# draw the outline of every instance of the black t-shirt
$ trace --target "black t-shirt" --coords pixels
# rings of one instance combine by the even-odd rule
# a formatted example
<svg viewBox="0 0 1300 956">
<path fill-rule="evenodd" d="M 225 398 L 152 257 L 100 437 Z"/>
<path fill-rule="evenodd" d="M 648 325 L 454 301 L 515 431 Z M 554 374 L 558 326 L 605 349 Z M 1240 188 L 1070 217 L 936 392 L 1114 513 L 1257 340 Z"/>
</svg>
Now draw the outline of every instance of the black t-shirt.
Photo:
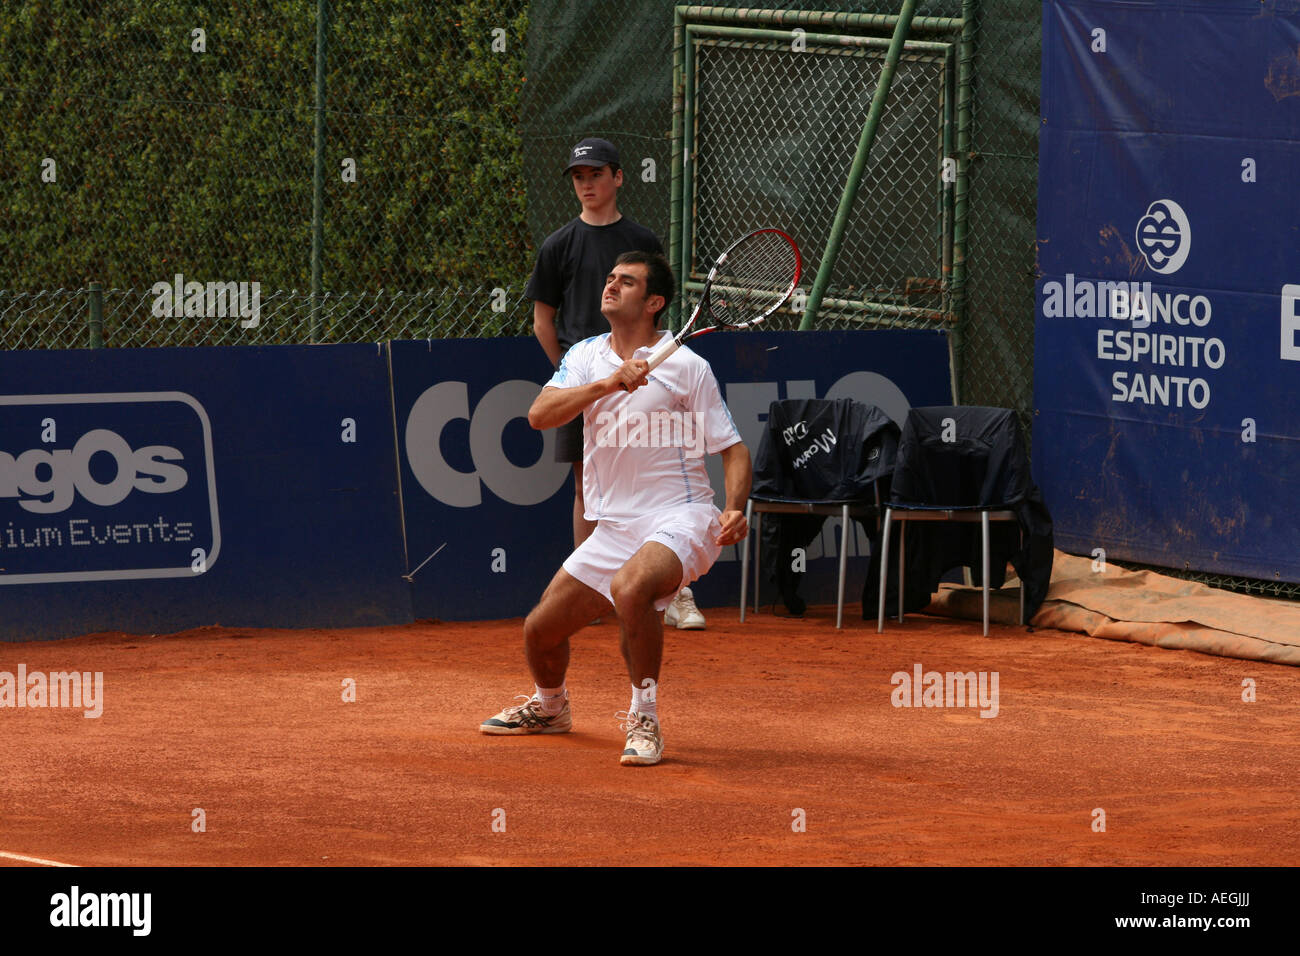
<svg viewBox="0 0 1300 956">
<path fill-rule="evenodd" d="M 617 257 L 624 252 L 638 250 L 655 253 L 663 253 L 660 241 L 653 232 L 625 217 L 605 226 L 589 225 L 577 217 L 550 235 L 539 250 L 535 267 L 525 292 L 527 297 L 557 308 L 556 325 L 560 345 L 566 349 L 588 337 L 609 331 L 609 324 L 600 311 L 604 283 Z"/>
</svg>

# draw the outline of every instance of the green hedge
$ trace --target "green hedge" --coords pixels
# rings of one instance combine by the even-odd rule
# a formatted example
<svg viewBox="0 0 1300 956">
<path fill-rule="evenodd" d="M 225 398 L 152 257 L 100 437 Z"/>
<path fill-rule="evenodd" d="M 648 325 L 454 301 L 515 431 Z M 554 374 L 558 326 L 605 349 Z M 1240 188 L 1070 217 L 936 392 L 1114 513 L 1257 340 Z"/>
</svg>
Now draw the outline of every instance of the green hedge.
<svg viewBox="0 0 1300 956">
<path fill-rule="evenodd" d="M 237 4 L 193 4 L 170 0 L 10 0 L 0 21 L 0 123 L 0 289 L 23 290 L 80 286 L 90 279 L 121 287 L 150 285 L 179 271 L 196 280 L 255 280 L 270 288 L 307 288 L 310 284 L 316 5 L 302 0 L 251 0 Z M 422 4 L 377 2 L 338 4 L 329 24 L 324 288 L 339 291 L 518 283 L 529 267 L 518 113 L 524 66 L 527 5 L 523 0 Z M 357 161 L 357 183 L 341 181 L 343 159 Z M 42 182 L 42 161 L 56 161 L 57 182 Z M 205 30 L 206 52 L 192 52 L 193 29 Z M 505 52 L 492 50 L 495 29 L 504 30 Z"/>
</svg>

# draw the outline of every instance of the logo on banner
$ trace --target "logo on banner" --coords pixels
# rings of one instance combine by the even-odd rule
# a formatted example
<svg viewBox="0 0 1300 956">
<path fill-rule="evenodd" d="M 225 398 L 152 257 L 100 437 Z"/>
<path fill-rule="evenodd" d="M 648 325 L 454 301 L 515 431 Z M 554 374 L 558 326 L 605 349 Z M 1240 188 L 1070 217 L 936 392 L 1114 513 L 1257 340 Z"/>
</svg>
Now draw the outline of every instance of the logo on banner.
<svg viewBox="0 0 1300 956">
<path fill-rule="evenodd" d="M 509 503 L 526 507 L 549 499 L 563 484 L 572 466 L 554 461 L 554 430 L 544 432 L 541 456 L 529 466 L 516 465 L 506 454 L 503 443 L 506 426 L 516 418 L 526 419 L 529 407 L 539 391 L 539 384 L 523 380 L 511 380 L 499 383 L 487 392 L 470 414 L 467 382 L 445 381 L 426 389 L 414 403 L 406 421 L 405 442 L 408 462 L 420 486 L 434 498 L 452 507 L 467 508 L 480 506 L 484 484 L 498 497 Z M 454 420 L 469 421 L 469 451 L 475 471 L 461 472 L 447 462 L 440 449 L 443 431 Z"/>
<path fill-rule="evenodd" d="M 1280 356 L 1282 360 L 1300 361 L 1300 284 L 1283 284 L 1281 291 L 1281 347 Z"/>
<path fill-rule="evenodd" d="M 554 461 L 555 430 L 542 431 L 542 453 L 530 464 L 517 464 L 507 454 L 506 428 L 514 419 L 527 419 L 528 410 L 542 386 L 535 382 L 517 379 L 497 383 L 471 409 L 468 382 L 444 381 L 427 388 L 415 401 L 407 417 L 403 440 L 408 464 L 419 485 L 436 500 L 456 508 L 473 508 L 482 505 L 484 487 L 509 504 L 529 506 L 548 500 L 563 487 L 572 466 Z M 875 372 L 853 371 L 833 382 L 825 394 L 826 399 L 850 397 L 879 407 L 895 421 L 902 423 L 911 404 L 899 387 L 889 379 Z M 735 421 L 754 424 L 748 439 L 756 449 L 770 403 L 780 397 L 777 381 L 731 383 L 726 386 L 727 403 Z M 646 431 L 638 434 L 636 421 L 624 422 L 622 435 L 618 419 L 597 421 L 593 441 L 634 446 L 634 439 L 650 447 L 664 440 L 663 421 L 652 418 L 643 423 Z M 443 437 L 454 421 L 468 421 L 468 451 L 473 470 L 463 471 L 453 467 L 442 452 Z M 813 397 L 811 381 L 786 382 L 787 397 Z M 682 434 L 699 432 L 699 422 L 678 422 Z"/>
<path fill-rule="evenodd" d="M 1224 339 L 1212 333 L 1213 303 L 1209 295 L 1145 281 L 1096 279 L 1067 272 L 1063 280 L 1044 281 L 1041 290 L 1041 315 L 1045 318 L 1107 319 L 1095 329 L 1095 359 L 1119 366 L 1110 368 L 1111 402 L 1203 411 L 1211 404 L 1211 373 L 1222 368 L 1228 359 Z M 1147 264 L 1157 273 L 1172 274 L 1185 264 L 1191 248 L 1191 231 L 1186 212 L 1174 200 L 1162 199 L 1152 202 L 1136 225 L 1136 243 Z"/>
<path fill-rule="evenodd" d="M 190 395 L 177 392 L 0 396 L 0 584 L 34 583 L 192 576 L 207 570 L 216 559 L 220 545 L 210 423 L 204 407 Z"/>
<path fill-rule="evenodd" d="M 1136 230 L 1136 244 L 1148 265 L 1154 271 L 1161 274 L 1171 274 L 1177 272 L 1186 261 L 1191 246 L 1191 232 L 1187 215 L 1178 203 L 1169 199 L 1162 199 L 1151 203 L 1145 214 L 1138 222 Z"/>
</svg>

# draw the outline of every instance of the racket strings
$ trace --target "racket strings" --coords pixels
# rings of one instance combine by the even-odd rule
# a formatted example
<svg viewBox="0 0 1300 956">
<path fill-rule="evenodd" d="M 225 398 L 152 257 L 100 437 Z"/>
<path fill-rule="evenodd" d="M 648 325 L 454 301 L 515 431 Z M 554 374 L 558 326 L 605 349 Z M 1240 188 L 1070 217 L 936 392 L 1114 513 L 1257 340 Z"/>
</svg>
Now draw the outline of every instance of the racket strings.
<svg viewBox="0 0 1300 956">
<path fill-rule="evenodd" d="M 714 321 L 726 325 L 742 325 L 760 317 L 784 300 L 797 273 L 798 253 L 788 240 L 778 232 L 760 232 L 751 235 L 727 252 L 714 277 L 709 302 L 709 310 Z"/>
</svg>

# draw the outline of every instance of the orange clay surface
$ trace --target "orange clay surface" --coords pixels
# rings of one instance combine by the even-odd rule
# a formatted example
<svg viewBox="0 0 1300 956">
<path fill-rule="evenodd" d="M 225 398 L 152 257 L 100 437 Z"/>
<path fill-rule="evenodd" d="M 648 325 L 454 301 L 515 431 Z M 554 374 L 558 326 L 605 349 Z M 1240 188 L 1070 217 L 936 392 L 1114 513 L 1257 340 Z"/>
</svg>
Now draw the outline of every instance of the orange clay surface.
<svg viewBox="0 0 1300 956">
<path fill-rule="evenodd" d="M 98 720 L 69 709 L 0 709 L 0 852 L 84 865 L 759 864 L 1121 864 L 1191 865 L 1300 864 L 1300 730 L 1300 670 L 1023 628 L 996 627 L 986 640 L 975 623 L 915 615 L 877 635 L 873 623 L 850 619 L 844 632 L 833 628 L 833 608 L 813 608 L 802 621 L 763 613 L 740 625 L 734 608 L 708 610 L 708 631 L 669 631 L 659 700 L 666 738 L 665 762 L 645 769 L 619 766 L 623 736 L 613 715 L 630 700 L 614 624 L 593 626 L 575 636 L 569 682 L 576 728 L 568 736 L 483 737 L 477 725 L 532 686 L 523 662 L 520 621 L 315 631 L 204 629 L 159 638 L 109 634 L 48 643 L 0 644 L 0 671 L 103 671 L 105 704 Z M 895 708 L 891 675 L 920 663 L 925 671 L 997 671 L 1000 691 L 997 717 L 981 718 L 976 708 Z M 1242 702 L 1244 678 L 1255 680 L 1257 702 Z M 205 811 L 206 833 L 191 832 L 195 807 Z M 356 680 L 356 702 L 342 701 L 346 678 Z M 1105 811 L 1105 833 L 1093 830 L 1095 807 Z"/>
</svg>

